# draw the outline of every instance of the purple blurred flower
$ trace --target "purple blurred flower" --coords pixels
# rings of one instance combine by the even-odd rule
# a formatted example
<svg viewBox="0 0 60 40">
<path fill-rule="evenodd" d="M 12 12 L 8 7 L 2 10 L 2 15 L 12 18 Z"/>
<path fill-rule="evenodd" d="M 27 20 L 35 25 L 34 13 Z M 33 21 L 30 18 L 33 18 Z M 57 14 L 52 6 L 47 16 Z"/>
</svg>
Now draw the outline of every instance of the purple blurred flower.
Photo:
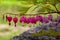
<svg viewBox="0 0 60 40">
<path fill-rule="evenodd" d="M 53 20 L 53 16 L 50 14 L 49 16 L 48 14 L 48 18 L 51 22 Z"/>
<path fill-rule="evenodd" d="M 21 22 L 25 22 L 26 24 L 26 17 L 25 16 L 21 16 L 20 21 Z"/>
<path fill-rule="evenodd" d="M 48 23 L 49 21 L 47 17 L 44 17 L 43 20 L 43 22 Z"/>
<path fill-rule="evenodd" d="M 26 19 L 28 19 L 24 16 L 21 16 L 19 21 L 21 22 L 23 27 L 24 27 L 24 23 L 26 23 Z"/>
<path fill-rule="evenodd" d="M 51 29 L 55 31 L 58 31 L 57 26 L 58 22 L 52 22 L 51 25 Z"/>
<path fill-rule="evenodd" d="M 43 17 L 38 15 L 36 17 L 36 21 L 44 22 L 43 21 Z"/>
<path fill-rule="evenodd" d="M 35 17 L 30 17 L 28 18 L 27 19 L 27 23 L 34 23 L 35 25 L 36 21 Z"/>
<path fill-rule="evenodd" d="M 60 22 L 60 16 L 57 17 L 57 22 Z"/>
<path fill-rule="evenodd" d="M 57 26 L 58 22 L 52 22 L 51 25 L 52 26 L 54 27 Z"/>
</svg>

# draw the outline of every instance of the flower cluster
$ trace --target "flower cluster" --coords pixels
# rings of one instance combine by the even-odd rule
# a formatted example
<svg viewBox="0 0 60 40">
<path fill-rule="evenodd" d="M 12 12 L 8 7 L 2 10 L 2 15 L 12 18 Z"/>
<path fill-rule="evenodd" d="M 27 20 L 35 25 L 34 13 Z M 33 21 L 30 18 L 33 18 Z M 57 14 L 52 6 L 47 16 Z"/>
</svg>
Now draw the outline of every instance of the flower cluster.
<svg viewBox="0 0 60 40">
<path fill-rule="evenodd" d="M 59 24 L 60 20 L 60 16 L 57 16 L 57 17 L 56 21 L 52 21 L 54 20 L 52 15 L 50 15 L 52 14 L 48 15 L 48 17 L 42 16 L 41 15 L 37 15 L 34 17 L 35 16 L 31 17 L 21 16 L 19 20 L 20 24 L 21 22 L 24 27 L 24 23 L 30 24 L 28 23 L 35 24 L 37 23 L 35 22 L 41 22 L 43 26 L 44 22 L 45 24 L 50 23 L 52 23 L 50 24 L 56 26 L 58 21 Z M 16 27 L 16 23 L 18 22 L 18 17 L 11 18 L 13 17 L 10 16 L 6 16 L 6 18 L 9 23 L 10 26 L 11 24 L 12 19 Z"/>
</svg>

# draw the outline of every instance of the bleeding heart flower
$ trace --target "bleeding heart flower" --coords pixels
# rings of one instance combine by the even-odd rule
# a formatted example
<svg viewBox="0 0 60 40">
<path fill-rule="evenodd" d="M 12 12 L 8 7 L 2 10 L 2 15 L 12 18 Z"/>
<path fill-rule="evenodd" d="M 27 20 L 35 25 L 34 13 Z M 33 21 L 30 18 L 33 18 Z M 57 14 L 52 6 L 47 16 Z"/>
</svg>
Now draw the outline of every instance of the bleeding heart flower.
<svg viewBox="0 0 60 40">
<path fill-rule="evenodd" d="M 38 15 L 36 17 L 36 21 L 44 22 L 43 21 L 43 17 Z"/>
<path fill-rule="evenodd" d="M 51 22 L 53 20 L 53 16 L 50 14 L 49 16 L 48 14 L 48 18 Z"/>
<path fill-rule="evenodd" d="M 49 21 L 47 17 L 44 17 L 43 20 L 43 22 L 48 23 Z"/>
<path fill-rule="evenodd" d="M 34 23 L 35 25 L 36 21 L 36 18 L 34 17 L 31 17 L 27 18 L 27 23 L 29 24 L 30 23 Z"/>
<path fill-rule="evenodd" d="M 26 19 L 26 23 L 28 24 L 31 23 L 31 17 L 30 17 Z"/>
<path fill-rule="evenodd" d="M 32 22 L 32 18 L 30 17 L 26 19 L 26 23 L 30 25 L 28 26 L 31 27 Z"/>
<path fill-rule="evenodd" d="M 7 19 L 9 23 L 10 26 L 12 24 L 10 22 L 12 21 L 12 17 L 11 16 L 7 16 Z"/>
<path fill-rule="evenodd" d="M 53 20 L 53 16 L 50 14 L 49 16 L 48 14 L 48 18 L 51 22 Z"/>
<path fill-rule="evenodd" d="M 23 27 L 25 22 L 26 24 L 26 17 L 25 16 L 21 16 L 20 21 L 22 24 Z"/>
<path fill-rule="evenodd" d="M 15 25 L 16 28 L 16 23 L 18 22 L 18 18 L 16 16 L 15 18 L 14 16 L 13 21 Z"/>
<path fill-rule="evenodd" d="M 10 16 L 8 16 L 7 19 L 10 23 L 12 21 L 12 17 Z"/>
<path fill-rule="evenodd" d="M 57 17 L 57 22 L 60 22 L 60 16 Z"/>
<path fill-rule="evenodd" d="M 31 23 L 37 24 L 36 23 L 36 18 L 35 17 L 31 17 Z"/>
<path fill-rule="evenodd" d="M 26 18 L 27 17 L 23 16 L 20 18 L 20 22 L 25 22 L 26 24 Z"/>
<path fill-rule="evenodd" d="M 30 26 L 31 28 L 31 24 L 36 24 L 36 18 L 34 17 L 31 17 L 27 18 L 26 22 L 27 20 L 27 24 L 30 24 L 29 28 Z"/>
</svg>

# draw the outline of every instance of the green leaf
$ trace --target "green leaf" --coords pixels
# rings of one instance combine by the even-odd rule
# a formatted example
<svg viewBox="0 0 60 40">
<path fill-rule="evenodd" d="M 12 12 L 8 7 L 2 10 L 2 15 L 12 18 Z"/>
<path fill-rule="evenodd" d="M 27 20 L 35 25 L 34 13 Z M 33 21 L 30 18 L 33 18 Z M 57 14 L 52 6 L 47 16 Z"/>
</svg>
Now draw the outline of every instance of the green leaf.
<svg viewBox="0 0 60 40">
<path fill-rule="evenodd" d="M 57 3 L 56 6 L 57 10 L 60 11 L 60 3 Z"/>
<path fill-rule="evenodd" d="M 33 14 L 31 13 L 35 14 L 33 12 L 37 6 L 38 5 L 34 5 L 30 7 L 26 13 L 27 14 Z"/>
<path fill-rule="evenodd" d="M 57 0 L 48 0 L 49 3 L 54 5 L 60 1 Z"/>
<path fill-rule="evenodd" d="M 56 11 L 56 8 L 52 5 L 50 5 L 49 9 L 54 10 L 52 11 Z"/>
</svg>

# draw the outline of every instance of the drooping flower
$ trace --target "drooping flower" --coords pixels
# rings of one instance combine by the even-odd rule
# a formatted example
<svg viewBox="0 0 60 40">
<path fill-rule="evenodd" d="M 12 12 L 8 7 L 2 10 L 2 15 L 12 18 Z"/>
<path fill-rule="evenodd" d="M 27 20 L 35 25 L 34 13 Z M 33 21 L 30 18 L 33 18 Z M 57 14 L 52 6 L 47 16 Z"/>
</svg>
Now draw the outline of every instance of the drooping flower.
<svg viewBox="0 0 60 40">
<path fill-rule="evenodd" d="M 36 24 L 36 18 L 35 17 L 31 17 L 31 23 Z"/>
<path fill-rule="evenodd" d="M 33 25 L 33 27 L 36 23 L 36 18 L 34 17 L 28 17 L 27 20 L 27 24 L 30 24 L 30 28 L 32 23 Z"/>
<path fill-rule="evenodd" d="M 18 22 L 18 18 L 16 16 L 15 18 L 14 16 L 13 21 L 15 25 L 16 28 L 16 23 Z"/>
<path fill-rule="evenodd" d="M 27 17 L 23 16 L 21 17 L 20 18 L 20 22 L 25 22 L 26 24 L 26 18 Z"/>
<path fill-rule="evenodd" d="M 26 19 L 26 23 L 28 24 L 31 23 L 31 17 L 30 17 Z"/>
<path fill-rule="evenodd" d="M 57 17 L 57 22 L 60 22 L 60 16 Z"/>
<path fill-rule="evenodd" d="M 53 20 L 53 16 L 50 14 L 49 16 L 48 14 L 48 18 L 51 22 Z"/>
<path fill-rule="evenodd" d="M 10 22 L 12 21 L 12 17 L 11 16 L 7 16 L 7 20 L 9 23 L 10 26 L 12 24 Z"/>
<path fill-rule="evenodd" d="M 23 27 L 25 22 L 26 24 L 26 17 L 25 16 L 21 16 L 20 19 L 21 24 L 22 22 L 22 25 Z"/>
<path fill-rule="evenodd" d="M 43 22 L 48 23 L 49 21 L 47 17 L 44 17 L 43 20 Z"/>
<path fill-rule="evenodd" d="M 43 21 L 43 17 L 38 15 L 36 17 L 36 21 L 44 22 Z"/>
</svg>

